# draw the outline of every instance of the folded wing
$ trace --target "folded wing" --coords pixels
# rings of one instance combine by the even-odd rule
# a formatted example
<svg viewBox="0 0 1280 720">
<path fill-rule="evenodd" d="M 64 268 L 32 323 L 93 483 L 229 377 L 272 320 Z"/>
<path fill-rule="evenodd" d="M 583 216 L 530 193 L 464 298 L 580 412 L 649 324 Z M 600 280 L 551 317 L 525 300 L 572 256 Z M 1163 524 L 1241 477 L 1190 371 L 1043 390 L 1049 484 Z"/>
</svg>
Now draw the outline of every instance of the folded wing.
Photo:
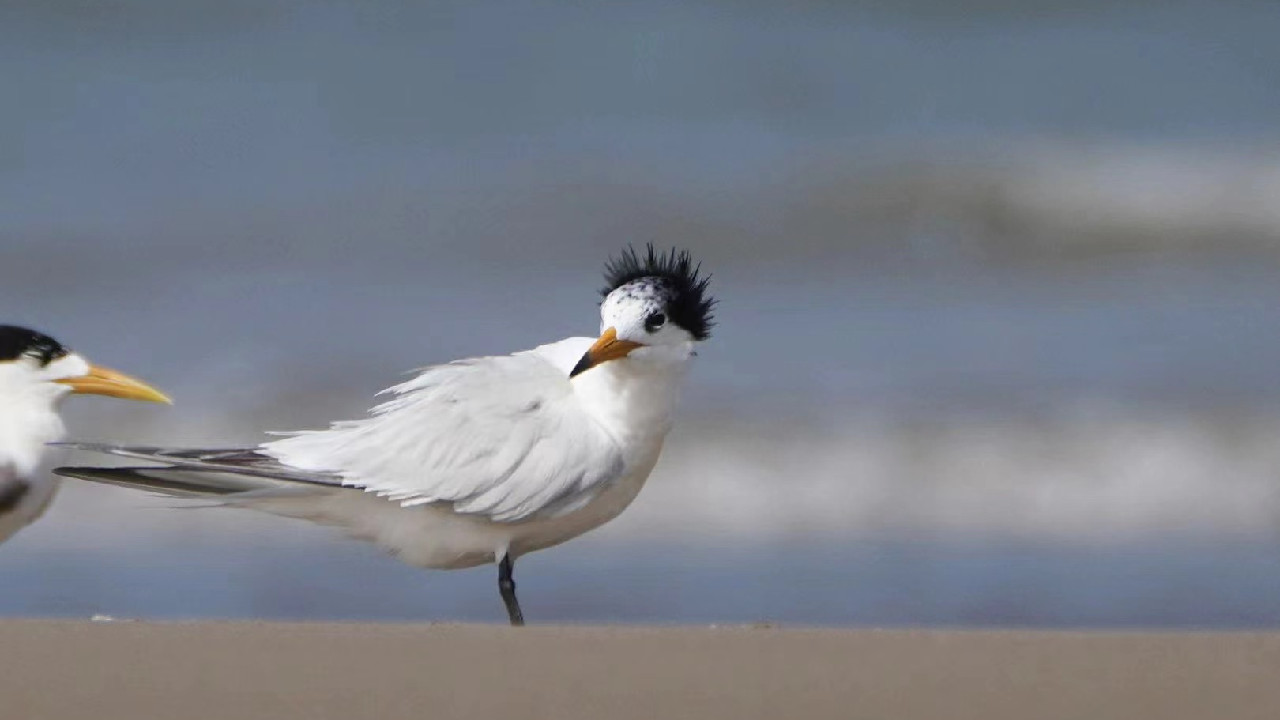
<svg viewBox="0 0 1280 720">
<path fill-rule="evenodd" d="M 328 430 L 302 433 L 261 446 L 260 452 L 293 469 L 334 474 L 345 485 L 363 488 L 405 505 L 448 503 L 458 513 L 481 515 L 503 523 L 561 514 L 581 506 L 622 473 L 624 460 L 613 439 L 583 409 L 566 372 L 547 358 L 545 349 L 512 355 L 464 360 L 429 368 L 411 381 L 385 391 L 395 397 L 373 409 L 368 419 L 337 423 Z M 564 342 L 551 346 L 558 355 L 565 355 Z"/>
<path fill-rule="evenodd" d="M 220 474 L 219 485 L 225 491 L 236 487 L 234 476 L 316 486 L 360 488 L 401 505 L 447 504 L 453 511 L 505 523 L 557 516 L 583 506 L 623 473 L 624 460 L 614 440 L 586 413 L 575 394 L 566 370 L 591 342 L 591 338 L 575 338 L 516 355 L 468 359 L 428 368 L 412 380 L 384 391 L 395 397 L 374 408 L 366 419 L 336 423 L 326 430 L 303 432 L 251 449 L 196 450 L 80 444 L 75 447 L 155 462 L 187 473 L 181 483 L 187 487 L 204 472 Z M 244 490 L 261 485 L 246 483 Z"/>
</svg>

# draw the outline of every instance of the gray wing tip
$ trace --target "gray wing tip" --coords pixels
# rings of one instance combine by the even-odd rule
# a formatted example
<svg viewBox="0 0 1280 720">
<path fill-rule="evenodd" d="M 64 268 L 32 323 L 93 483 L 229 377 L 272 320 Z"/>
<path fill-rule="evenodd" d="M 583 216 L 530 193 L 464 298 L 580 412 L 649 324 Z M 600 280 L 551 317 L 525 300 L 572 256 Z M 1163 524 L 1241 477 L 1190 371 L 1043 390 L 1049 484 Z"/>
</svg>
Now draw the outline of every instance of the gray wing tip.
<svg viewBox="0 0 1280 720">
<path fill-rule="evenodd" d="M 58 476 L 97 483 L 144 491 L 164 496 L 175 497 L 194 497 L 230 494 L 237 490 L 196 482 L 186 481 L 178 477 L 170 478 L 149 474 L 165 468 L 141 467 L 59 466 L 51 471 Z"/>
<path fill-rule="evenodd" d="M 49 446 L 62 448 L 104 452 L 108 452 L 116 446 L 105 443 L 86 442 L 76 441 L 57 441 L 48 443 Z"/>
<path fill-rule="evenodd" d="M 87 466 L 59 466 L 52 469 L 52 473 L 59 476 L 80 479 L 94 479 L 127 475 L 141 468 L 131 467 L 109 467 Z"/>
<path fill-rule="evenodd" d="M 48 443 L 49 446 L 67 449 L 125 456 L 144 454 L 153 454 L 162 448 L 142 446 L 128 446 L 108 443 L 94 442 L 68 441 L 70 442 L 56 442 Z"/>
</svg>

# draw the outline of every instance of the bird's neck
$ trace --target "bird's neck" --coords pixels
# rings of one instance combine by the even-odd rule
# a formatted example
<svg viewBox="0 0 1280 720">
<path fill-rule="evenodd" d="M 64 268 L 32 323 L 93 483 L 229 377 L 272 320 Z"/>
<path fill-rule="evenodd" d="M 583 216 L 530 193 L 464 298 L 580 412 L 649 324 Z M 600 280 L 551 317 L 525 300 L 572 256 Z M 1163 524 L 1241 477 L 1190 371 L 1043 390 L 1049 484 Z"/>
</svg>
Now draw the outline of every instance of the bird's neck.
<svg viewBox="0 0 1280 720">
<path fill-rule="evenodd" d="M 10 465 L 23 475 L 28 475 L 36 469 L 44 455 L 46 443 L 63 439 L 65 427 L 57 411 L 57 399 L 41 392 L 5 392 L 5 399 L 0 405 L 0 465 Z"/>
<path fill-rule="evenodd" d="M 660 358 L 624 358 L 602 364 L 574 380 L 575 388 L 588 412 L 619 441 L 624 450 L 660 443 L 670 429 L 681 388 L 689 366 L 689 353 Z"/>
</svg>

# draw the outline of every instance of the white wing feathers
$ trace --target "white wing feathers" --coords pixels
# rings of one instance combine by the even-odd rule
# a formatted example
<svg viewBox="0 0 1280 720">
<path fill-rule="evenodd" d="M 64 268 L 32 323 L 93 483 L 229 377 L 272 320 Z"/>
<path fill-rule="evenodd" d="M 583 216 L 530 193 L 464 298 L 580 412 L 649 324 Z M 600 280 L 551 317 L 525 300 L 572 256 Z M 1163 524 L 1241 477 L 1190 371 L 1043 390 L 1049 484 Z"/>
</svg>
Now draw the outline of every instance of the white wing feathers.
<svg viewBox="0 0 1280 720">
<path fill-rule="evenodd" d="M 337 474 L 345 485 L 363 488 L 406 506 L 442 502 L 451 503 L 456 512 L 483 515 L 494 521 L 509 522 L 559 515 L 581 506 L 623 473 L 623 456 L 613 439 L 582 408 L 568 377 L 569 368 L 591 342 L 590 338 L 571 339 L 510 356 L 474 358 L 428 368 L 412 380 L 384 391 L 396 396 L 373 409 L 367 419 L 336 423 L 328 430 L 301 433 L 263 445 L 260 451 L 300 470 Z"/>
</svg>

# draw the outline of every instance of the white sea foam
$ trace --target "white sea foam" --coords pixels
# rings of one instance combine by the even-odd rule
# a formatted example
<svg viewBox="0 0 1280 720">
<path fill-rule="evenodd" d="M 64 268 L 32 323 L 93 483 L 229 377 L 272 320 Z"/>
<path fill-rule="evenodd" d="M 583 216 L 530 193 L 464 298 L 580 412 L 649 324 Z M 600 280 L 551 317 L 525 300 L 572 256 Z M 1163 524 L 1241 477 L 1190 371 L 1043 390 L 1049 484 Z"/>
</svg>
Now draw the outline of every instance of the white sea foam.
<svg viewBox="0 0 1280 720">
<path fill-rule="evenodd" d="M 841 229 L 859 228 L 851 245 L 893 242 L 890 248 L 917 256 L 939 251 L 946 258 L 962 252 L 970 260 L 1023 258 L 1045 263 L 1085 256 L 1192 251 L 1207 256 L 1246 250 L 1273 253 L 1280 249 L 1280 146 L 1264 143 L 1233 145 L 1107 141 L 1081 142 L 994 138 L 963 148 L 938 141 L 923 148 L 878 149 L 874 164 L 846 156 L 795 171 L 794 205 L 784 212 L 787 236 L 821 245 Z M 767 214 L 770 200 L 762 197 L 755 206 Z"/>
</svg>

